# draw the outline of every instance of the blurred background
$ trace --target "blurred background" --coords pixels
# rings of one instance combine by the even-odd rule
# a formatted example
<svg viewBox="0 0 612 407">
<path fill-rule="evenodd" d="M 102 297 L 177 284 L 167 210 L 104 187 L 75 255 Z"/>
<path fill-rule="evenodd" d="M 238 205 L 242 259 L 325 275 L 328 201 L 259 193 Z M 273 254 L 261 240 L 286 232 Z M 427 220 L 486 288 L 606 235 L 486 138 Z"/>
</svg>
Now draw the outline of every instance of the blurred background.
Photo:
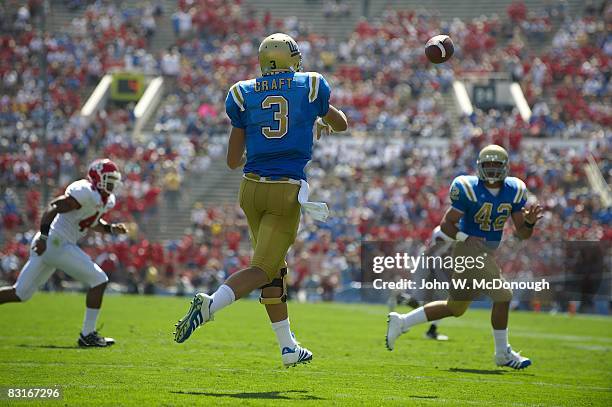
<svg viewBox="0 0 612 407">
<path fill-rule="evenodd" d="M 96 157 L 109 157 L 119 164 L 126 180 L 108 220 L 130 222 L 130 235 L 118 237 L 90 234 L 82 246 L 111 277 L 109 290 L 134 294 L 190 295 L 195 289 L 211 291 L 230 274 L 248 265 L 250 253 L 246 220 L 236 201 L 241 172 L 226 170 L 224 157 L 229 124 L 223 108 L 226 94 L 232 83 L 260 75 L 256 53 L 261 39 L 273 32 L 285 32 L 296 38 L 303 55 L 304 70 L 321 72 L 332 86 L 332 103 L 346 111 L 351 129 L 317 142 L 307 171 L 314 198 L 327 202 L 333 214 L 325 225 L 303 216 L 298 239 L 288 257 L 292 293 L 296 299 L 359 301 L 360 245 L 363 240 L 410 240 L 426 242 L 448 206 L 447 190 L 454 176 L 474 172 L 477 151 L 489 142 L 505 146 L 510 154 L 511 175 L 522 178 L 547 211 L 535 234 L 540 242 L 584 240 L 603 242 L 602 266 L 609 272 L 611 229 L 610 155 L 612 115 L 610 73 L 612 6 L 603 0 L 531 0 L 527 1 L 439 0 L 190 0 L 170 1 L 4 0 L 0 8 L 0 281 L 13 284 L 28 255 L 29 241 L 38 228 L 42 207 L 74 180 L 84 177 L 87 166 Z M 424 57 L 424 44 L 433 34 L 450 34 L 455 44 L 455 56 L 446 64 L 432 65 Z M 44 287 L 48 290 L 77 290 L 81 287 L 58 271 Z M 538 275 L 526 253 L 516 252 L 517 271 Z M 603 286 L 604 304 L 598 312 L 608 313 L 610 283 Z"/>
</svg>

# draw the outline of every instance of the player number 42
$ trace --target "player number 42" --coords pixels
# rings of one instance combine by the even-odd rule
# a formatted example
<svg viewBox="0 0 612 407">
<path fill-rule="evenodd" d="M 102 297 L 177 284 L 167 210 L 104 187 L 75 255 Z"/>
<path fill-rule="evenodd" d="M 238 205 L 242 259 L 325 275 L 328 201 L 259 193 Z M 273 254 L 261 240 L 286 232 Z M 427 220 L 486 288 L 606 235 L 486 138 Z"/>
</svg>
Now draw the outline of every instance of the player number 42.
<svg viewBox="0 0 612 407">
<path fill-rule="evenodd" d="M 490 202 L 485 202 L 474 216 L 474 222 L 477 223 L 482 231 L 491 231 L 491 224 L 493 224 L 493 230 L 498 231 L 503 230 L 504 225 L 511 212 L 512 208 L 510 204 L 500 204 L 497 208 L 497 215 L 493 221 L 491 217 L 493 206 Z"/>
</svg>

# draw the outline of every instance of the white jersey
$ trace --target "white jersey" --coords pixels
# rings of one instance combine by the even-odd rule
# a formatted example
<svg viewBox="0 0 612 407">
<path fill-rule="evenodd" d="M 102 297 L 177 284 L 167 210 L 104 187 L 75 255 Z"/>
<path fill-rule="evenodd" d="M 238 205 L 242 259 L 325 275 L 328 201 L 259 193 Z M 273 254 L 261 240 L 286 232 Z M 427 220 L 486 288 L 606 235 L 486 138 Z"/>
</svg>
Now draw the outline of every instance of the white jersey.
<svg viewBox="0 0 612 407">
<path fill-rule="evenodd" d="M 114 193 L 110 195 L 105 204 L 100 194 L 88 180 L 83 179 L 74 182 L 67 187 L 65 194 L 74 198 L 81 206 L 80 208 L 66 213 L 61 213 L 57 215 L 51 225 L 50 234 L 54 234 L 58 235 L 66 241 L 75 243 L 86 234 L 88 228 L 97 224 L 99 220 L 104 214 L 115 206 L 115 198 Z"/>
</svg>

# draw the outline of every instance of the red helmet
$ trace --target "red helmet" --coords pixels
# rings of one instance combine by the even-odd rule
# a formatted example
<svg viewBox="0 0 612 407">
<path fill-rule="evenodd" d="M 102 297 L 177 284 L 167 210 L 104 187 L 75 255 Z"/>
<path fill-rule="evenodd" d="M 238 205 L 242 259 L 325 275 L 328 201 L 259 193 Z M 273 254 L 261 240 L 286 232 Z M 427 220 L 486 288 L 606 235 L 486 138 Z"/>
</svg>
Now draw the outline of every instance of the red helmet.
<svg viewBox="0 0 612 407">
<path fill-rule="evenodd" d="M 110 194 L 121 184 L 121 175 L 117 165 L 109 159 L 105 158 L 93 161 L 89 167 L 88 174 L 88 178 L 97 190 L 105 193 Z"/>
</svg>

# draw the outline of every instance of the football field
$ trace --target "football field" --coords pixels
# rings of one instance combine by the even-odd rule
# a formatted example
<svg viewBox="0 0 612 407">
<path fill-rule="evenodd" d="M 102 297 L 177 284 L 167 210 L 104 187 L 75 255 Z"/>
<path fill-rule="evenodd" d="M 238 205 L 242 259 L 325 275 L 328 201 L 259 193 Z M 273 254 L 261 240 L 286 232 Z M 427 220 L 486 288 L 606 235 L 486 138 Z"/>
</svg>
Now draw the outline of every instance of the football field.
<svg viewBox="0 0 612 407">
<path fill-rule="evenodd" d="M 36 405 L 142 405 L 182 406 L 187 405 L 278 405 L 286 403 L 308 405 L 440 405 L 553 406 L 612 405 L 612 319 L 605 317 L 512 313 L 510 317 L 510 344 L 532 359 L 534 365 L 523 371 L 496 368 L 493 363 L 492 338 L 488 311 L 470 309 L 463 318 L 444 321 L 439 329 L 452 338 L 447 342 L 434 342 L 423 338 L 425 326 L 414 329 L 399 339 L 394 352 L 387 351 L 384 346 L 387 308 L 383 306 L 335 304 L 290 304 L 292 327 L 298 339 L 314 353 L 313 363 L 289 369 L 282 368 L 276 342 L 263 307 L 254 301 L 241 301 L 217 313 L 215 321 L 198 330 L 188 341 L 180 345 L 173 342 L 171 333 L 176 320 L 187 308 L 188 298 L 107 296 L 99 321 L 103 326 L 101 332 L 116 339 L 118 344 L 109 349 L 78 349 L 75 344 L 83 316 L 84 296 L 73 294 L 37 294 L 29 303 L 0 305 L 0 387 L 45 387 L 59 385 L 64 393 L 61 401 L 38 401 Z M 31 405 L 24 401 L 9 401 L 0 398 L 0 405 Z"/>
</svg>

